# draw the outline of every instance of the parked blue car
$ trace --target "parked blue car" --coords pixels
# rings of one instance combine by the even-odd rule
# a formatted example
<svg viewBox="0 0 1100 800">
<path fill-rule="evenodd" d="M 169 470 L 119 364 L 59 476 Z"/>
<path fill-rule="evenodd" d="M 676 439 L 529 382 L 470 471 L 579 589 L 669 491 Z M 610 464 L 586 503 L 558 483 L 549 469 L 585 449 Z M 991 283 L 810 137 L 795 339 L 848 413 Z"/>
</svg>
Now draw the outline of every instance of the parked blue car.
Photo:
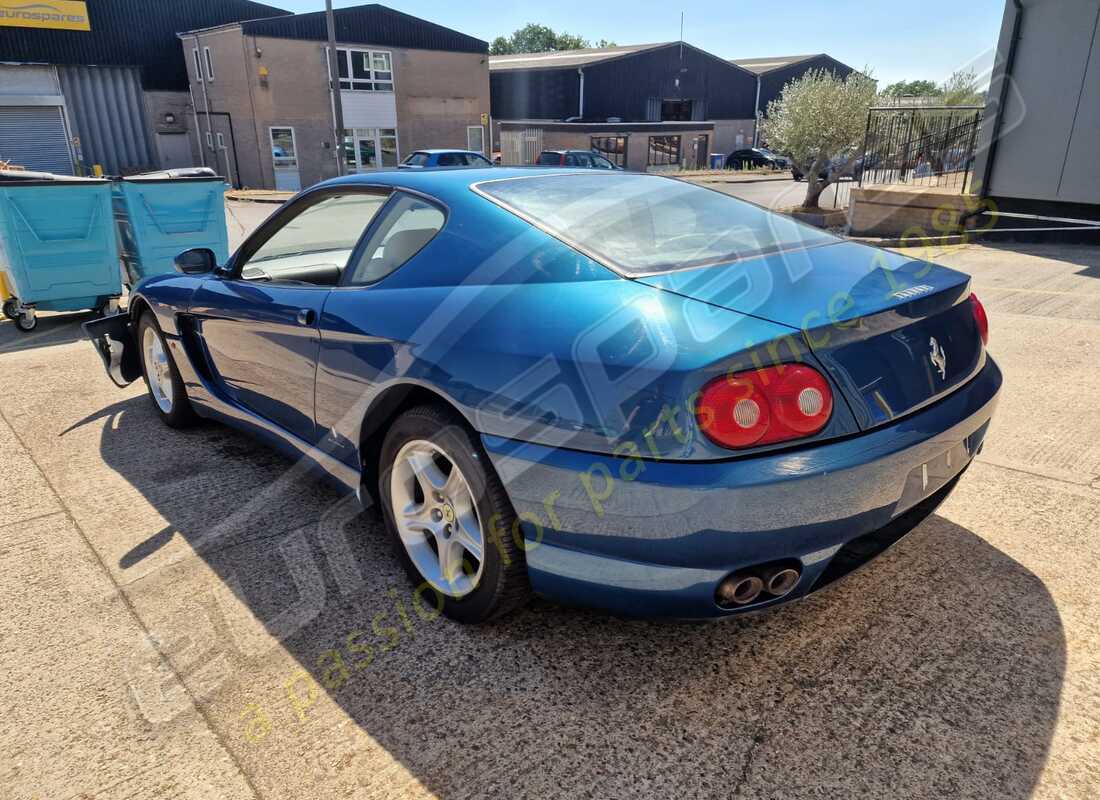
<svg viewBox="0 0 1100 800">
<path fill-rule="evenodd" d="M 417 169 L 435 167 L 493 167 L 492 161 L 477 151 L 460 150 L 430 149 L 415 151 L 411 153 L 398 165 L 400 169 Z"/>
<path fill-rule="evenodd" d="M 389 533 L 421 600 L 464 622 L 480 622 L 522 605 L 530 593 L 630 614 L 695 618 L 727 616 L 800 598 L 849 573 L 904 536 L 944 500 L 985 441 L 1002 378 L 985 348 L 989 325 L 965 274 L 847 241 L 695 184 L 652 175 L 542 167 L 376 173 L 329 180 L 297 195 L 260 227 L 223 266 L 206 250 L 189 250 L 177 258 L 178 274 L 148 278 L 135 288 L 127 313 L 84 324 L 114 381 L 122 386 L 143 376 L 156 413 L 174 428 L 207 416 L 252 432 L 354 493 L 379 500 Z"/>
</svg>

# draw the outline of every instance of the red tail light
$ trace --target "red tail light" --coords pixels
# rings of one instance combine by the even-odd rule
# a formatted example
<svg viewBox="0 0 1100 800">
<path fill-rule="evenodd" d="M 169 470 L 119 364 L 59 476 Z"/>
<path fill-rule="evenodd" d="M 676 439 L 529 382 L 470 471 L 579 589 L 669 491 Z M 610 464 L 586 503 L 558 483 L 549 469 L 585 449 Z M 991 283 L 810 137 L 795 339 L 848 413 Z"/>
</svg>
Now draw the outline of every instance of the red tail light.
<svg viewBox="0 0 1100 800">
<path fill-rule="evenodd" d="M 720 376 L 707 383 L 700 393 L 696 408 L 696 418 L 701 429 L 715 443 L 727 448 L 744 448 L 801 438 L 819 432 L 829 420 L 833 405 L 832 393 L 827 382 L 819 372 L 804 364 L 787 364 Z"/>
<path fill-rule="evenodd" d="M 976 295 L 972 293 L 969 298 L 973 314 L 982 340 L 984 345 L 988 345 L 989 335 L 989 327 L 988 318 L 984 307 Z"/>
</svg>

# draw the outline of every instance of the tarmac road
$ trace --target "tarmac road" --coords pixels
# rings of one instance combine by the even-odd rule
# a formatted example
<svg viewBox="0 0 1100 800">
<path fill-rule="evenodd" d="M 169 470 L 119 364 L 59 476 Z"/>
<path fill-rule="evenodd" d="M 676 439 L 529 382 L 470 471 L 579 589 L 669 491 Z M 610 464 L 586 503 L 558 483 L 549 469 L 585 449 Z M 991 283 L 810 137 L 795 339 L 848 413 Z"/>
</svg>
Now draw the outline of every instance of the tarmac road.
<svg viewBox="0 0 1100 800">
<path fill-rule="evenodd" d="M 254 441 L 216 424 L 176 432 L 159 424 L 140 385 L 117 391 L 77 327 L 85 315 L 45 315 L 32 337 L 0 322 L 0 634 L 3 707 L 0 717 L 0 797 L 365 798 L 424 797 L 901 797 L 1093 798 L 1100 793 L 1100 606 L 1094 584 L 1100 561 L 1100 249 L 1083 247 L 992 248 L 970 245 L 931 254 L 972 274 L 992 320 L 991 350 L 1006 374 L 1004 397 L 985 449 L 945 505 L 898 546 L 852 577 L 796 605 L 706 626 L 621 619 L 540 602 L 490 626 L 473 629 L 419 616 L 373 511 L 357 517 L 331 491 Z"/>
<path fill-rule="evenodd" d="M 806 182 L 797 182 L 792 179 L 768 179 L 756 181 L 746 181 L 735 177 L 727 179 L 700 181 L 709 188 L 715 189 L 769 208 L 776 209 L 800 205 L 805 197 L 807 186 Z M 834 208 L 834 195 L 839 191 L 841 208 L 847 205 L 850 189 L 857 184 L 847 180 L 837 184 L 832 184 L 825 189 L 819 200 L 820 207 L 827 210 Z"/>
</svg>

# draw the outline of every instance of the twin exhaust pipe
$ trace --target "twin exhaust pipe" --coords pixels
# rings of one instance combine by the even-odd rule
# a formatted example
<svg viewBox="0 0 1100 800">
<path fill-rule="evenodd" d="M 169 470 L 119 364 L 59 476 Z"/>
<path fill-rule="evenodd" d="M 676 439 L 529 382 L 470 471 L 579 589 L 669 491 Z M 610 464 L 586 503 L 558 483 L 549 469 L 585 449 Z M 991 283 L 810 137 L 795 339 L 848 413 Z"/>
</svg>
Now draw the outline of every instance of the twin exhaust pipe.
<svg viewBox="0 0 1100 800">
<path fill-rule="evenodd" d="M 773 597 L 781 597 L 787 594 L 793 589 L 800 579 L 800 571 L 793 567 L 780 564 L 760 567 L 734 573 L 723 580 L 716 589 L 716 602 L 723 607 L 743 606 L 755 602 L 763 592 Z"/>
</svg>

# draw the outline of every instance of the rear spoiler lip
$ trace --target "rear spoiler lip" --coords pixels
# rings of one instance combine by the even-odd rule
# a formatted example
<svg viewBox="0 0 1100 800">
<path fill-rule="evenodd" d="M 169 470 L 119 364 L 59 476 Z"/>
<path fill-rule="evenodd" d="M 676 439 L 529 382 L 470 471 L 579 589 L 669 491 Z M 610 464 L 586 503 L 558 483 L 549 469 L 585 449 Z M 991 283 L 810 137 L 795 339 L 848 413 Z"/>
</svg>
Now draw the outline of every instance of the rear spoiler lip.
<svg viewBox="0 0 1100 800">
<path fill-rule="evenodd" d="M 142 371 L 131 320 L 128 312 L 121 312 L 114 315 L 86 322 L 81 325 L 100 358 L 109 377 L 118 387 L 123 388 L 141 377 Z"/>
</svg>

